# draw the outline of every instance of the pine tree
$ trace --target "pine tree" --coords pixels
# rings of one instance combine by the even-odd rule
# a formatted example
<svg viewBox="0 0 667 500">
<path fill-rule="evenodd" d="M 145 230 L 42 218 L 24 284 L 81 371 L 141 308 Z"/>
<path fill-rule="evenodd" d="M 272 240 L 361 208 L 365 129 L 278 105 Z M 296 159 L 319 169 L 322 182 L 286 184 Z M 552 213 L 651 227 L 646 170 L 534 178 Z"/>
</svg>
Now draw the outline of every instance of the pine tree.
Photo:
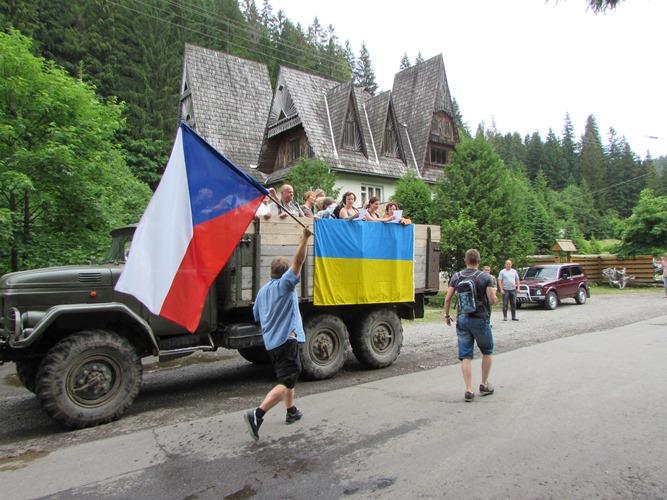
<svg viewBox="0 0 667 500">
<path fill-rule="evenodd" d="M 530 137 L 526 144 L 527 150 L 526 159 L 525 163 L 528 177 L 531 181 L 536 179 L 538 173 L 542 167 L 543 143 L 540 134 L 536 130 Z"/>
<path fill-rule="evenodd" d="M 358 84 L 357 76 L 356 71 L 356 59 L 349 40 L 346 40 L 344 50 L 344 56 L 347 62 L 348 67 L 350 72 L 352 76 L 353 82 L 354 84 Z"/>
<path fill-rule="evenodd" d="M 424 60 L 422 56 L 421 51 L 419 51 L 417 56 L 415 60 L 415 65 L 419 64 L 423 62 L 424 62 Z"/>
<path fill-rule="evenodd" d="M 596 120 L 592 114 L 587 119 L 585 130 L 581 140 L 581 170 L 582 180 L 585 180 L 588 187 L 593 193 L 599 207 L 607 207 L 604 203 L 605 197 L 605 193 L 599 190 L 605 189 L 606 160 L 597 126 Z"/>
<path fill-rule="evenodd" d="M 563 154 L 560 142 L 553 131 L 550 128 L 543 148 L 542 161 L 542 168 L 548 179 L 552 189 L 560 190 L 566 186 L 568 177 L 566 173 L 567 166 Z"/>
<path fill-rule="evenodd" d="M 400 63 L 399 70 L 401 71 L 403 70 L 411 67 L 411 63 L 407 55 L 408 54 L 404 52 L 403 56 Z"/>
<path fill-rule="evenodd" d="M 272 7 L 270 4 L 269 0 L 264 0 L 263 3 L 259 18 L 260 23 L 267 29 L 270 30 L 275 20 Z"/>
<path fill-rule="evenodd" d="M 357 84 L 365 88 L 371 95 L 375 94 L 378 88 L 375 77 L 374 70 L 373 70 L 369 52 L 364 41 L 362 44 L 356 68 L 356 80 Z"/>
<path fill-rule="evenodd" d="M 565 162 L 565 170 L 564 175 L 567 184 L 572 180 L 577 183 L 581 181 L 581 177 L 578 165 L 577 153 L 574 138 L 574 129 L 568 112 L 566 114 L 561 144 L 562 152 Z"/>
<path fill-rule="evenodd" d="M 469 127 L 464 121 L 459 105 L 455 97 L 453 100 L 453 114 L 454 124 L 457 130 L 460 139 L 467 138 L 471 138 L 471 135 Z"/>
</svg>

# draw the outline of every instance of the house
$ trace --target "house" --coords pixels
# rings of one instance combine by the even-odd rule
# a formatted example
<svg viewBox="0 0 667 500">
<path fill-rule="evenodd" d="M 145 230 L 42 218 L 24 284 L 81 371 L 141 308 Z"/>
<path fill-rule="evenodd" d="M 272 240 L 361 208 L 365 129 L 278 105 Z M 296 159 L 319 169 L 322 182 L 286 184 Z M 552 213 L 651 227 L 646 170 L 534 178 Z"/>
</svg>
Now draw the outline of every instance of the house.
<svg viewBox="0 0 667 500">
<path fill-rule="evenodd" d="M 453 108 L 442 57 L 439 55 L 396 74 L 392 90 L 373 96 L 350 81 L 342 82 L 284 66 L 280 66 L 274 90 L 268 85 L 268 73 L 264 65 L 218 52 L 186 45 L 180 115 L 211 143 L 246 171 L 268 185 L 278 185 L 284 181 L 293 165 L 302 157 L 318 158 L 327 162 L 335 173 L 338 189 L 355 192 L 360 205 L 373 195 L 387 201 L 394 192 L 397 181 L 408 172 L 433 184 L 442 174 L 442 166 L 448 161 L 455 147 L 457 135 L 453 119 Z"/>
</svg>

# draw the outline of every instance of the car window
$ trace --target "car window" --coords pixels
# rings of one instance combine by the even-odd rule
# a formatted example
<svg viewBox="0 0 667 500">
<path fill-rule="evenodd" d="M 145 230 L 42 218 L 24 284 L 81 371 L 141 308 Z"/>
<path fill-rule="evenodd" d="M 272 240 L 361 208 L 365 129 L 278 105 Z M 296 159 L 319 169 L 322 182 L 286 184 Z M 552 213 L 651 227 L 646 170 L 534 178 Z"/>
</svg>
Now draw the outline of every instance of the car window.
<svg viewBox="0 0 667 500">
<path fill-rule="evenodd" d="M 581 267 L 577 266 L 573 266 L 572 269 L 572 275 L 574 276 L 578 276 L 583 274 Z"/>
<path fill-rule="evenodd" d="M 568 268 L 562 268 L 560 272 L 560 279 L 566 279 L 570 277 L 570 269 Z"/>
<path fill-rule="evenodd" d="M 553 267 L 530 267 L 525 271 L 524 279 L 556 279 L 556 274 L 557 268 Z"/>
</svg>

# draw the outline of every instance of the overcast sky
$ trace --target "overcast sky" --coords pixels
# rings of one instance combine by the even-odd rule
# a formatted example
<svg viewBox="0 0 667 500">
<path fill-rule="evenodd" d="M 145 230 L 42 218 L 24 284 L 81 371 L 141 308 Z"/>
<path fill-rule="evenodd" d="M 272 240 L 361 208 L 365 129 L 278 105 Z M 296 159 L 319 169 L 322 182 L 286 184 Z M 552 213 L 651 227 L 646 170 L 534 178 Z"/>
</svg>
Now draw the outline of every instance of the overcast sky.
<svg viewBox="0 0 667 500">
<path fill-rule="evenodd" d="M 290 19 L 306 28 L 316 15 L 324 28 L 332 23 L 342 41 L 349 39 L 357 56 L 363 40 L 367 44 L 381 90 L 391 89 L 403 52 L 413 61 L 420 50 L 425 60 L 442 52 L 450 89 L 473 133 L 481 120 L 489 127 L 494 119 L 499 132 L 518 132 L 523 135 L 538 130 L 544 139 L 550 126 L 560 137 L 566 112 L 570 113 L 578 137 L 582 134 L 587 116 L 592 113 L 597 120 L 603 143 L 607 142 L 609 126 L 626 137 L 635 152 L 642 157 L 650 150 L 652 157 L 667 156 L 667 70 L 665 66 L 667 42 L 667 0 L 626 0 L 608 14 L 595 14 L 587 10 L 586 0 L 442 0 L 412 0 L 395 2 L 359 0 L 270 0 L 275 14 L 281 8 Z"/>
</svg>

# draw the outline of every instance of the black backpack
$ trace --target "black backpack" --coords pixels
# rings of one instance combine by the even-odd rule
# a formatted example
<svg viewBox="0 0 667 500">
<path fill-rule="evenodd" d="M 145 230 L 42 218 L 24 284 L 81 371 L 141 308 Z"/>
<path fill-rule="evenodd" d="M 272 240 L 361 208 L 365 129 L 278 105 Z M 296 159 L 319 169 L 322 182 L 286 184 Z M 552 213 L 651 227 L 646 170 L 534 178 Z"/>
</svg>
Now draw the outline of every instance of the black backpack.
<svg viewBox="0 0 667 500">
<path fill-rule="evenodd" d="M 459 280 L 456 286 L 456 291 L 458 298 L 458 304 L 459 312 L 463 314 L 473 314 L 477 312 L 480 305 L 481 301 L 477 292 L 477 279 L 483 272 L 478 270 L 470 275 L 465 275 L 461 272 L 459 272 Z"/>
<path fill-rule="evenodd" d="M 341 209 L 342 209 L 344 205 L 341 201 L 336 207 L 333 212 L 333 216 L 336 218 L 339 218 L 339 214 Z"/>
</svg>

